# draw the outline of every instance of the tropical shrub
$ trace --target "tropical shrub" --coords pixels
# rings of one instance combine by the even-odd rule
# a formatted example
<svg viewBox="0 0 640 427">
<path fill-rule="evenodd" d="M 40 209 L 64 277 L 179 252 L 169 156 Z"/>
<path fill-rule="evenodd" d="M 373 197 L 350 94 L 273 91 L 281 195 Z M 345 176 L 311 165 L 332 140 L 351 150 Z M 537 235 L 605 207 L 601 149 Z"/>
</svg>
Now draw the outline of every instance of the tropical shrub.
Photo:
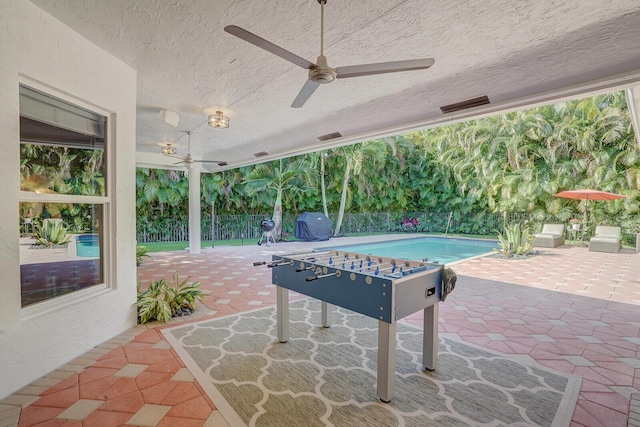
<svg viewBox="0 0 640 427">
<path fill-rule="evenodd" d="M 143 258 L 148 257 L 149 257 L 148 253 L 148 249 L 146 246 L 138 245 L 137 244 L 136 251 L 136 265 L 139 266 L 143 264 L 144 260 Z"/>
<path fill-rule="evenodd" d="M 36 245 L 49 247 L 67 244 L 70 240 L 71 236 L 67 235 L 67 229 L 62 222 L 46 221 L 42 225 L 36 226 L 35 238 L 36 240 Z"/>
<path fill-rule="evenodd" d="M 415 218 L 409 217 L 404 217 L 401 221 L 401 226 L 404 231 L 418 231 L 419 226 L 420 228 L 421 223 L 420 219 L 416 217 Z"/>
<path fill-rule="evenodd" d="M 584 211 L 584 202 L 558 198 L 553 195 L 564 189 L 593 188 L 627 195 L 627 199 L 589 205 L 589 227 L 605 222 L 621 224 L 624 242 L 633 244 L 640 225 L 640 159 L 624 91 L 613 93 L 427 129 L 347 147 L 339 147 L 284 160 L 281 169 L 279 160 L 260 165 L 202 174 L 202 218 L 230 215 L 257 215 L 273 211 L 278 198 L 277 191 L 250 191 L 253 185 L 262 188 L 267 181 L 257 180 L 251 186 L 246 183 L 260 176 L 272 180 L 289 164 L 304 160 L 305 174 L 314 175 L 320 183 L 307 191 L 283 191 L 281 195 L 281 214 L 296 217 L 304 211 L 324 212 L 324 197 L 329 215 L 341 234 L 352 231 L 379 230 L 380 220 L 370 224 L 364 216 L 350 223 L 348 214 L 391 213 L 383 231 L 404 231 L 401 222 L 402 216 L 415 218 L 415 212 L 424 212 L 418 231 L 489 235 L 503 226 L 501 221 L 484 222 L 476 220 L 481 214 L 526 215 L 541 225 L 548 220 L 566 222 Z M 181 173 L 138 168 L 137 179 L 138 236 L 141 242 L 151 241 L 168 229 L 173 229 L 172 240 L 188 240 L 188 227 L 178 228 L 169 218 L 188 215 L 188 179 Z M 235 230 L 221 239 L 249 236 L 245 228 L 215 224 L 225 230 Z M 282 220 L 290 235 L 294 230 L 295 221 L 288 225 Z"/>
<path fill-rule="evenodd" d="M 148 287 L 145 291 L 140 291 L 140 284 L 138 280 L 138 294 L 136 303 L 138 311 L 138 321 L 141 324 L 156 320 L 168 323 L 173 316 L 189 314 L 195 310 L 196 303 L 205 296 L 199 288 L 201 284 L 198 280 L 191 284 L 187 284 L 189 277 L 181 282 L 177 273 L 174 272 L 173 281 L 169 283 L 166 279 L 162 279 L 155 281 L 151 281 Z"/>
<path fill-rule="evenodd" d="M 528 226 L 515 223 L 505 227 L 503 232 L 498 232 L 498 240 L 500 248 L 496 250 L 504 256 L 510 258 L 516 255 L 527 255 L 532 251 L 535 238 L 530 234 L 530 230 Z"/>
<path fill-rule="evenodd" d="M 161 321 L 168 323 L 172 317 L 171 304 L 171 292 L 165 279 L 155 281 L 151 281 L 147 289 L 142 292 L 139 289 L 136 303 L 138 310 L 138 323 L 143 324 L 155 320 Z"/>
<path fill-rule="evenodd" d="M 188 284 L 187 283 L 190 277 L 182 281 L 180 281 L 177 273 L 174 273 L 173 282 L 171 285 L 173 293 L 172 304 L 172 310 L 174 314 L 178 313 L 179 316 L 181 310 L 186 314 L 190 314 L 191 311 L 195 310 L 197 301 L 201 300 L 204 296 L 203 292 L 199 289 L 201 282 L 199 281 Z"/>
</svg>

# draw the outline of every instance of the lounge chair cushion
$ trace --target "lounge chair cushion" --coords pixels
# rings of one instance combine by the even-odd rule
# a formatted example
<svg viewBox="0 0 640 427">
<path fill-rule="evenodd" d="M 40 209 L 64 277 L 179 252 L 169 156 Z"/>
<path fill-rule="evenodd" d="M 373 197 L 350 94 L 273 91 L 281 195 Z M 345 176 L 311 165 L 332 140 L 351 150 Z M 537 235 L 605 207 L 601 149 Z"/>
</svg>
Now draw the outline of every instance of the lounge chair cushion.
<svg viewBox="0 0 640 427">
<path fill-rule="evenodd" d="M 543 235 L 555 235 L 560 236 L 564 235 L 564 225 L 562 224 L 544 224 L 542 230 L 540 234 Z"/>
<path fill-rule="evenodd" d="M 612 226 L 597 226 L 595 232 L 594 238 L 607 237 L 609 238 L 620 239 L 621 233 L 621 228 Z"/>
<path fill-rule="evenodd" d="M 534 246 L 543 247 L 547 247 L 551 248 L 563 245 L 565 241 L 564 236 L 564 224 L 544 224 L 541 233 L 533 235 L 535 236 Z"/>
<path fill-rule="evenodd" d="M 595 235 L 589 240 L 589 250 L 594 251 L 616 253 L 621 249 L 621 244 L 620 240 L 621 232 L 621 228 L 612 226 L 596 226 Z"/>
</svg>

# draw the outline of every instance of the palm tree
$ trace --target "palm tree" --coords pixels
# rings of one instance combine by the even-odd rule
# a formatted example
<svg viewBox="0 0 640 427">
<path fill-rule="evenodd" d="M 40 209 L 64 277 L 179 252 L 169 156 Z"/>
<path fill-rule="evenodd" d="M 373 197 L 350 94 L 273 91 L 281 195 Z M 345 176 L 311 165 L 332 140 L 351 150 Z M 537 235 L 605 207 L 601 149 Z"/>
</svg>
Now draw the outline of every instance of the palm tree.
<svg viewBox="0 0 640 427">
<path fill-rule="evenodd" d="M 246 213 L 249 208 L 253 207 L 245 192 L 244 179 L 250 172 L 252 168 L 243 167 L 238 169 L 229 170 L 213 174 L 202 174 L 201 178 L 203 191 L 203 197 L 206 203 L 215 203 L 218 208 L 217 211 L 223 210 L 224 212 L 233 214 L 238 213 Z"/>
<path fill-rule="evenodd" d="M 342 190 L 339 210 L 334 233 L 335 236 L 339 235 L 341 228 L 347 201 L 347 195 L 350 181 L 352 176 L 359 176 L 363 170 L 365 163 L 369 166 L 371 170 L 378 170 L 383 168 L 387 155 L 387 142 L 380 140 L 374 140 L 339 148 L 335 152 L 343 156 L 345 160 L 345 165 L 344 174 L 342 182 Z"/>
<path fill-rule="evenodd" d="M 316 179 L 315 171 L 306 159 L 281 159 L 276 161 L 256 165 L 249 175 L 245 180 L 247 195 L 258 195 L 262 192 L 275 192 L 275 199 L 272 218 L 274 222 L 274 234 L 277 239 L 281 238 L 282 228 L 282 203 L 284 194 L 297 195 L 314 190 Z"/>
<path fill-rule="evenodd" d="M 166 206 L 170 206 L 174 212 L 173 213 L 185 214 L 188 207 L 188 180 L 183 172 L 172 170 L 139 168 L 136 175 L 137 185 L 137 195 L 136 204 L 139 209 L 145 207 L 148 211 L 144 213 L 148 216 L 160 215 L 164 215 Z"/>
<path fill-rule="evenodd" d="M 326 195 L 326 171 L 325 167 L 326 159 L 330 154 L 329 153 L 331 152 L 323 150 L 318 152 L 309 153 L 306 157 L 309 162 L 310 166 L 314 169 L 319 169 L 320 184 L 321 200 L 322 204 L 323 212 L 325 216 L 329 217 L 328 210 L 327 200 Z"/>
<path fill-rule="evenodd" d="M 324 215 L 328 218 L 329 217 L 327 203 L 326 195 L 325 172 L 325 157 L 329 154 L 323 151 L 319 153 L 320 161 L 320 168 L 321 190 L 321 195 L 323 210 Z"/>
</svg>

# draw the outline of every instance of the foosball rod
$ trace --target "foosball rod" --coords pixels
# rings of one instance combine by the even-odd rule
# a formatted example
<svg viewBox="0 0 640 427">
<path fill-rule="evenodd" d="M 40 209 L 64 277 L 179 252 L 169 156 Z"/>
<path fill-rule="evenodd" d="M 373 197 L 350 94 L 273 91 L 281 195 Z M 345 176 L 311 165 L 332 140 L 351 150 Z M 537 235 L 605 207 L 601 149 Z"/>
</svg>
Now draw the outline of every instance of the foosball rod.
<svg viewBox="0 0 640 427">
<path fill-rule="evenodd" d="M 318 252 L 303 252 L 291 254 L 297 256 L 295 257 L 302 256 L 307 256 L 312 257 L 316 255 L 317 254 L 322 255 L 330 253 L 330 251 L 322 251 Z M 259 266 L 267 264 L 267 261 L 255 261 L 257 262 L 253 262 L 253 266 Z M 302 258 L 298 259 L 296 258 L 289 258 L 294 261 L 299 260 L 305 260 Z M 281 262 L 282 260 L 282 259 L 278 261 L 276 262 Z"/>
<path fill-rule="evenodd" d="M 304 280 L 307 282 L 309 282 L 313 281 L 330 277 L 335 276 L 339 273 L 333 272 L 335 273 L 331 273 L 320 275 L 319 275 L 308 277 Z"/>
<path fill-rule="evenodd" d="M 310 262 L 320 265 L 331 266 L 344 265 L 343 269 L 349 269 L 349 263 L 354 264 L 353 270 L 359 269 L 361 268 L 360 263 L 363 268 L 366 262 L 368 266 L 373 265 L 380 260 L 374 260 L 368 257 L 366 258 L 357 258 L 359 257 L 352 258 L 348 253 L 344 253 L 342 256 L 338 253 L 334 253 L 319 257 L 311 257 L 306 259 L 302 259 L 299 261 Z"/>
<path fill-rule="evenodd" d="M 378 260 L 372 261 L 371 263 L 367 262 L 365 264 L 364 259 L 362 263 L 355 262 L 351 265 L 345 262 L 333 265 L 334 268 L 340 268 L 344 270 L 358 271 L 359 272 L 371 271 L 375 269 L 380 269 L 385 266 L 390 266 L 385 269 L 392 268 L 398 264 L 393 260 L 386 262 L 381 262 Z"/>
<path fill-rule="evenodd" d="M 340 266 L 341 269 L 345 269 L 358 270 L 379 265 L 396 264 L 395 260 L 390 260 L 389 262 L 383 263 L 381 258 L 373 259 L 369 257 L 365 258 L 352 258 L 348 257 L 346 258 L 332 255 L 327 257 L 310 258 L 305 260 L 300 260 L 300 261 L 313 263 L 322 266 Z"/>
<path fill-rule="evenodd" d="M 272 261 L 272 263 L 268 265 L 268 267 L 272 267 L 277 266 L 278 263 L 280 263 L 284 262 L 284 259 L 280 259 L 275 261 L 275 265 Z M 258 266 L 267 264 L 267 261 L 257 261 L 253 263 L 253 266 Z M 291 264 L 286 264 L 289 265 L 293 265 Z"/>
<path fill-rule="evenodd" d="M 268 268 L 280 267 L 281 266 L 293 266 L 294 264 L 294 260 L 284 261 L 286 260 L 282 259 L 281 260 L 273 262 L 267 265 Z"/>
<path fill-rule="evenodd" d="M 332 265 L 336 263 L 336 261 L 334 260 L 332 255 L 326 255 L 328 256 L 318 257 L 312 257 L 297 259 L 295 261 L 303 263 L 306 263 L 313 264 L 321 266 L 325 265 L 328 266 Z"/>
<path fill-rule="evenodd" d="M 346 263 L 339 262 L 334 264 L 327 265 L 327 267 L 333 268 L 345 271 L 349 271 L 361 273 L 366 273 L 378 275 L 382 272 L 387 271 L 394 273 L 398 268 L 402 268 L 402 266 L 399 266 L 395 261 L 391 261 L 386 263 L 373 263 L 370 265 L 364 265 L 361 267 L 354 264 L 353 268 Z M 306 271 L 317 267 L 322 267 L 322 265 L 315 265 L 305 268 L 301 268 L 295 270 L 298 272 Z"/>
<path fill-rule="evenodd" d="M 333 260 L 335 262 L 349 259 L 348 253 L 341 256 L 339 252 L 327 252 L 329 251 L 318 254 L 318 256 L 309 256 L 306 258 L 301 258 L 300 261 L 309 261 L 321 263 L 326 262 L 329 260 Z M 347 255 L 345 259 L 345 255 Z"/>
</svg>

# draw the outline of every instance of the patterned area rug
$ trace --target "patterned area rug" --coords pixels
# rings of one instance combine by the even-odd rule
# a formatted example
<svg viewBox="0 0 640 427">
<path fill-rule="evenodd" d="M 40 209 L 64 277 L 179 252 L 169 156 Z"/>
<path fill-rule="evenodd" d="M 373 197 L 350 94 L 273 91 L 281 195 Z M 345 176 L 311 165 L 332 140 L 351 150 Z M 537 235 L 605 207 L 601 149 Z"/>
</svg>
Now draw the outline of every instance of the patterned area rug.
<svg viewBox="0 0 640 427">
<path fill-rule="evenodd" d="M 402 323 L 398 324 L 395 398 L 388 404 L 380 402 L 376 396 L 377 321 L 334 306 L 333 327 L 320 327 L 320 302 L 311 298 L 290 303 L 290 341 L 284 344 L 277 342 L 275 306 L 164 330 L 167 339 L 206 391 L 231 426 L 503 426 L 568 426 L 577 401 L 581 379 L 532 363 L 523 363 L 518 359 L 441 335 L 437 369 L 431 372 L 421 370 L 422 333 L 420 329 Z"/>
</svg>

